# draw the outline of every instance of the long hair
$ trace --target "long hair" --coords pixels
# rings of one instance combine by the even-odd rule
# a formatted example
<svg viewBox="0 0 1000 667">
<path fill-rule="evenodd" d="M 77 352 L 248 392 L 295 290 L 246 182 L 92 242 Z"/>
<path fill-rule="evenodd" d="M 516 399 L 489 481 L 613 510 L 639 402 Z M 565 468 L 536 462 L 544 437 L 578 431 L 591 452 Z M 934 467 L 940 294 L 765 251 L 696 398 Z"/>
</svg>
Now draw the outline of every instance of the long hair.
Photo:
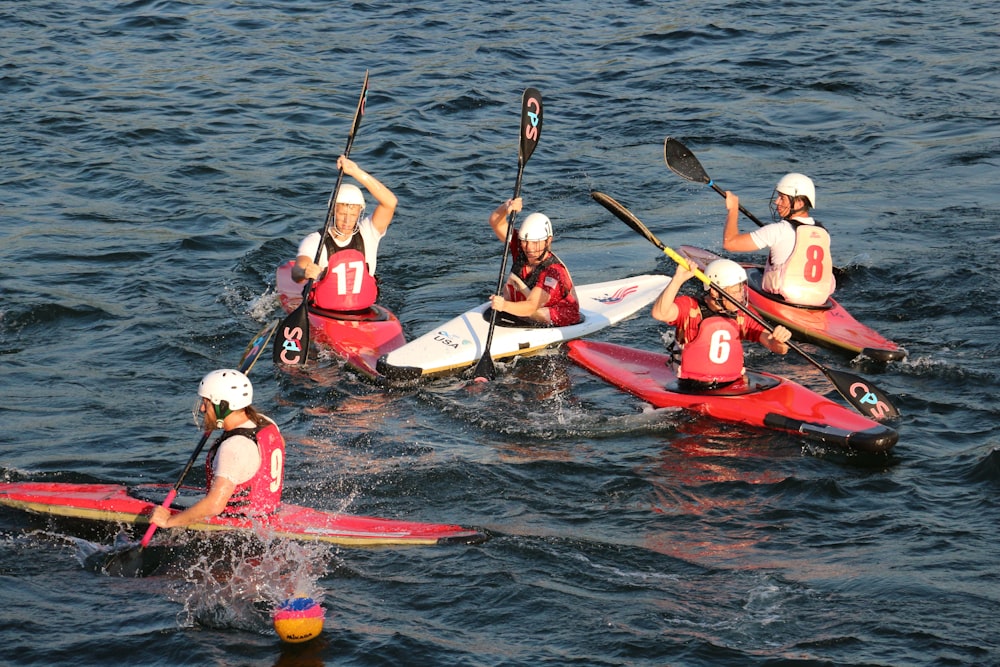
<svg viewBox="0 0 1000 667">
<path fill-rule="evenodd" d="M 257 412 L 252 406 L 245 406 L 244 412 L 248 420 L 252 421 L 258 426 L 263 426 L 272 422 L 266 417 Z"/>
</svg>

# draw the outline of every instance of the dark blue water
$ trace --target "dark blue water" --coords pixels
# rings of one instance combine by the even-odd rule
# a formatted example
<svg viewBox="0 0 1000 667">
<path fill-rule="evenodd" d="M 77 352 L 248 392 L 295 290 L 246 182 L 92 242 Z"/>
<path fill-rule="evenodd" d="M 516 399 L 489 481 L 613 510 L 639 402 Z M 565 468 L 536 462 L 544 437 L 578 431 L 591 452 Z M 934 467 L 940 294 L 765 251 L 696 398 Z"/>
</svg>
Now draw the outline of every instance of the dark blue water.
<svg viewBox="0 0 1000 667">
<path fill-rule="evenodd" d="M 9 480 L 174 482 L 198 438 L 188 413 L 197 379 L 211 368 L 234 364 L 247 341 L 277 311 L 273 271 L 322 220 L 365 70 L 372 73 L 368 107 L 351 156 L 393 189 L 401 201 L 379 260 L 385 304 L 400 316 L 409 338 L 485 299 L 496 283 L 501 255 L 485 220 L 514 187 L 520 92 L 535 85 L 546 103 L 543 136 L 524 173 L 525 208 L 547 212 L 555 223 L 557 250 L 580 283 L 674 268 L 661 254 L 589 198 L 598 189 L 628 205 L 665 243 L 719 248 L 725 203 L 712 191 L 673 176 L 662 162 L 662 140 L 675 135 L 693 150 L 716 182 L 762 218 L 774 183 L 785 171 L 804 171 L 818 183 L 817 217 L 832 229 L 837 262 L 849 272 L 837 295 L 853 314 L 910 350 L 909 360 L 882 368 L 808 347 L 824 363 L 866 375 L 898 400 L 900 441 L 890 457 L 860 460 L 816 449 L 796 439 L 651 410 L 555 356 L 520 361 L 478 394 L 445 380 L 417 392 L 386 395 L 322 356 L 303 371 L 283 372 L 264 359 L 253 371 L 259 405 L 279 421 L 290 445 L 286 498 L 327 509 L 483 527 L 494 537 L 482 546 L 369 550 L 274 544 L 262 558 L 235 553 L 223 568 L 195 550 L 173 576 L 115 579 L 85 568 L 86 555 L 111 543 L 0 511 L 0 662 L 15 665 L 452 665 L 998 665 L 1000 487 L 998 298 L 998 20 L 994 3 L 623 2 L 493 3 L 444 1 L 421 8 L 404 3 L 254 2 L 0 2 L 0 421 L 0 476 Z M 280 645 L 261 607 L 295 588 L 320 597 L 328 615 L 323 637 L 299 648 Z M 752 351 L 749 362 L 835 396 L 822 374 L 798 358 Z M 658 350 L 663 328 L 644 313 L 597 338 Z"/>
</svg>

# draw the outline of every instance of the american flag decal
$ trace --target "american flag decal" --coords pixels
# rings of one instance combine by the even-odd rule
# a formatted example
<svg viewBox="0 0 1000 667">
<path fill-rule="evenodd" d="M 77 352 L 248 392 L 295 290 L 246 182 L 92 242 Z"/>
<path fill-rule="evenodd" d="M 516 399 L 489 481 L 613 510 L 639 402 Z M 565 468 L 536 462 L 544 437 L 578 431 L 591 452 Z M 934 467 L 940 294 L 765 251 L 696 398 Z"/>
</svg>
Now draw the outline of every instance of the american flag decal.
<svg viewBox="0 0 1000 667">
<path fill-rule="evenodd" d="M 604 295 L 596 300 L 602 303 L 607 304 L 617 303 L 620 302 L 639 289 L 637 285 L 630 285 L 630 286 L 619 288 L 616 292 L 611 295 Z"/>
</svg>

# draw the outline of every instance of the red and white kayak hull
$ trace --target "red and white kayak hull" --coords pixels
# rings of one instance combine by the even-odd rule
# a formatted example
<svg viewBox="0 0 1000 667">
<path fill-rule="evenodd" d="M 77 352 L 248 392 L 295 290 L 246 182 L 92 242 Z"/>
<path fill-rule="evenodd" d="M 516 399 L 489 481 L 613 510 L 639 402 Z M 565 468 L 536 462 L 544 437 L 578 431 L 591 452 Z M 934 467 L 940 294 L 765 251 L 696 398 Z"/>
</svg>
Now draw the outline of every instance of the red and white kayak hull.
<svg viewBox="0 0 1000 667">
<path fill-rule="evenodd" d="M 321 541 L 344 546 L 365 547 L 461 543 L 474 544 L 488 539 L 482 532 L 450 524 L 436 524 L 350 515 L 283 503 L 278 511 L 266 517 L 254 519 L 218 516 L 186 527 L 198 531 L 250 531 L 268 538 L 286 538 L 305 541 Z M 39 514 L 84 520 L 147 526 L 150 513 L 158 503 L 132 496 L 126 486 L 112 484 L 82 484 L 39 482 L 0 483 L 0 505 Z"/>
<path fill-rule="evenodd" d="M 580 340 L 567 342 L 569 359 L 612 384 L 657 407 L 679 407 L 723 421 L 799 434 L 809 439 L 851 450 L 870 452 L 884 452 L 890 450 L 898 441 L 898 433 L 890 427 L 874 421 L 790 380 L 766 373 L 747 372 L 748 383 L 705 392 L 694 393 L 681 391 L 668 354 L 645 351 L 609 343 Z"/>
</svg>

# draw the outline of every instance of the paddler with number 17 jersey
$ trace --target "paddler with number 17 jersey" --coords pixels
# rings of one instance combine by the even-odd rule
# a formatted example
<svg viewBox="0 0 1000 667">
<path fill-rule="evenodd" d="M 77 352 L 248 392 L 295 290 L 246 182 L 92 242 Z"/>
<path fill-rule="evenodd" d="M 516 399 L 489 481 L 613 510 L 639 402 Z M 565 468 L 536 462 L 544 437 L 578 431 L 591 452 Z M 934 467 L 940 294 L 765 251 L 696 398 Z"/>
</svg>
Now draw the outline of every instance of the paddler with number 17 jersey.
<svg viewBox="0 0 1000 667">
<path fill-rule="evenodd" d="M 334 220 L 324 239 L 320 240 L 320 232 L 312 232 L 301 241 L 291 276 L 299 284 L 307 280 L 318 280 L 313 288 L 312 296 L 317 307 L 337 311 L 359 310 L 371 306 L 377 298 L 377 285 L 375 281 L 378 246 L 392 221 L 398 200 L 394 193 L 376 178 L 342 154 L 338 159 L 337 166 L 363 186 L 379 202 L 372 215 L 364 216 L 366 204 L 361 188 L 351 183 L 341 183 L 333 209 Z M 313 262 L 322 241 L 323 247 L 318 264 Z M 356 291 L 351 287 L 362 283 L 360 277 L 368 283 Z M 353 272 L 359 270 L 362 275 L 356 277 Z M 331 270 L 324 273 L 329 264 Z"/>
<path fill-rule="evenodd" d="M 516 234 L 511 236 L 510 249 L 513 263 L 503 296 L 490 295 L 492 308 L 498 313 L 506 313 L 529 321 L 530 326 L 566 326 L 576 324 L 580 321 L 579 301 L 568 269 L 551 250 L 552 226 L 548 216 L 535 212 L 525 218 Z M 517 196 L 500 204 L 491 214 L 489 222 L 495 234 L 503 242 L 507 241 L 509 215 L 521 211 L 523 199 Z"/>
<path fill-rule="evenodd" d="M 734 384 L 745 377 L 744 356 L 741 340 L 755 341 L 778 355 L 787 353 L 791 332 L 779 324 L 771 333 L 717 292 L 718 287 L 745 305 L 747 301 L 747 274 L 739 264 L 727 259 L 719 259 L 710 263 L 704 272 L 713 283 L 699 299 L 678 294 L 682 285 L 695 274 L 679 264 L 673 277 L 654 304 L 651 313 L 654 318 L 676 327 L 674 348 L 671 352 L 676 364 L 680 387 L 688 391 L 709 390 Z"/>
</svg>

